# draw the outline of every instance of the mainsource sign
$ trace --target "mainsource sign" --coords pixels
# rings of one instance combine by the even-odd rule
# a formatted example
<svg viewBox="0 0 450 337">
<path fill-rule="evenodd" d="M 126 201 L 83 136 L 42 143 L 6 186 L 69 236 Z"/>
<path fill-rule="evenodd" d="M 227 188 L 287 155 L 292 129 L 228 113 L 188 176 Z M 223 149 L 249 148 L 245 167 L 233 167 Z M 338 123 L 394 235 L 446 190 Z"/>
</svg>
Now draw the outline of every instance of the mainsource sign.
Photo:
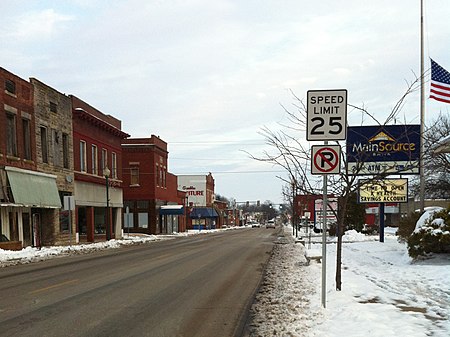
<svg viewBox="0 0 450 337">
<path fill-rule="evenodd" d="M 406 203 L 408 195 L 408 179 L 384 179 L 386 180 L 378 181 L 360 180 L 360 185 L 359 189 L 358 202 L 361 203 Z"/>
<path fill-rule="evenodd" d="M 401 174 L 419 174 L 420 148 L 420 125 L 390 125 L 388 126 L 370 126 L 348 127 L 346 148 L 347 158 L 347 172 L 351 175 Z"/>
</svg>

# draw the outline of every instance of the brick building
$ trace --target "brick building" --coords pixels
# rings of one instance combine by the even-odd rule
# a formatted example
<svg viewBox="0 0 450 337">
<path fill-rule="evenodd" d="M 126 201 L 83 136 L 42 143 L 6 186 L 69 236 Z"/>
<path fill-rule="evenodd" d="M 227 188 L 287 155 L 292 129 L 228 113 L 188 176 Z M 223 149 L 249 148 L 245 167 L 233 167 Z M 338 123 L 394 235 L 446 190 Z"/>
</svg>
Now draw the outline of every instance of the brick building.
<svg viewBox="0 0 450 337">
<path fill-rule="evenodd" d="M 91 242 L 114 238 L 120 238 L 122 231 L 122 212 L 123 202 L 122 179 L 122 154 L 121 143 L 123 139 L 130 136 L 121 130 L 121 121 L 96 109 L 80 99 L 71 95 L 72 107 L 73 138 L 74 176 L 74 193 L 76 208 L 76 227 L 77 241 L 84 242 Z"/>
<path fill-rule="evenodd" d="M 124 222 L 125 230 L 142 233 L 153 234 L 184 232 L 186 228 L 185 201 L 186 193 L 177 189 L 177 177 L 168 171 L 168 159 L 167 142 L 152 134 L 150 138 L 134 138 L 124 139 L 122 143 L 123 163 L 123 177 L 124 205 L 131 215 L 131 220 Z"/>
<path fill-rule="evenodd" d="M 218 217 L 216 223 L 216 228 L 220 228 L 228 226 L 227 219 L 228 221 L 228 211 L 227 213 L 228 202 L 218 200 L 214 200 L 213 204 L 213 208 L 214 208 L 218 215 Z"/>
<path fill-rule="evenodd" d="M 72 128 L 72 107 L 70 97 L 57 91 L 49 86 L 34 78 L 29 78 L 34 90 L 34 110 L 36 125 L 36 161 L 38 170 L 55 176 L 57 188 L 61 203 L 63 204 L 64 196 L 72 196 L 74 191 Z M 75 242 L 74 237 L 74 216 L 67 210 L 61 209 L 54 209 L 53 218 L 42 231 L 42 236 L 43 244 L 48 245 L 62 245 Z"/>
<path fill-rule="evenodd" d="M 2 68 L 0 68 L 0 181 L 0 239 L 0 248 L 19 249 L 28 246 L 39 246 L 47 241 L 46 231 L 54 224 L 55 213 L 61 207 L 61 203 L 56 185 L 56 176 L 48 174 L 37 172 L 36 124 L 33 101 L 34 91 L 31 83 Z"/>
</svg>

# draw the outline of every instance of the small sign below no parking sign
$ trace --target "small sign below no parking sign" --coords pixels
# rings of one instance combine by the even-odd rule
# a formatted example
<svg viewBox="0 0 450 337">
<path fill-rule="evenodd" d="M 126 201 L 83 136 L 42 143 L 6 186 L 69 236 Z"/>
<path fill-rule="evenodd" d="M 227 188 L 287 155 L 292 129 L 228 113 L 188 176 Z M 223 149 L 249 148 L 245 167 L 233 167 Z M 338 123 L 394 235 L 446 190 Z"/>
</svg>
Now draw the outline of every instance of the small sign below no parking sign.
<svg viewBox="0 0 450 337">
<path fill-rule="evenodd" d="M 341 149 L 339 145 L 312 145 L 311 166 L 311 174 L 340 174 L 340 165 Z"/>
</svg>

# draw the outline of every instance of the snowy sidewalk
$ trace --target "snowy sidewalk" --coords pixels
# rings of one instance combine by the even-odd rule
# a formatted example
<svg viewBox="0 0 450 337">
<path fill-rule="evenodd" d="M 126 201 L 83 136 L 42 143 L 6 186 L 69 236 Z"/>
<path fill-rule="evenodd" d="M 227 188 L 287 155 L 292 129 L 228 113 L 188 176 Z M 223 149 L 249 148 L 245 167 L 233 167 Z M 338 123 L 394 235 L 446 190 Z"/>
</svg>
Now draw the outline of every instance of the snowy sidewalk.
<svg viewBox="0 0 450 337">
<path fill-rule="evenodd" d="M 313 260 L 308 267 L 305 256 L 305 247 L 301 244 L 276 245 L 271 259 L 267 267 L 266 275 L 251 311 L 252 320 L 249 337 L 265 337 L 269 336 L 290 337 L 304 336 L 311 337 L 367 337 L 398 337 L 402 336 L 415 337 L 450 337 L 450 255 L 443 255 L 421 262 L 412 262 L 407 254 L 405 245 L 397 242 L 396 236 L 387 234 L 384 243 L 377 242 L 377 237 L 367 236 L 351 231 L 344 236 L 342 267 L 342 291 L 335 291 L 336 244 L 332 243 L 327 245 L 327 278 L 326 309 L 321 307 L 321 264 Z M 321 244 L 312 244 L 311 252 L 320 250 Z"/>
</svg>

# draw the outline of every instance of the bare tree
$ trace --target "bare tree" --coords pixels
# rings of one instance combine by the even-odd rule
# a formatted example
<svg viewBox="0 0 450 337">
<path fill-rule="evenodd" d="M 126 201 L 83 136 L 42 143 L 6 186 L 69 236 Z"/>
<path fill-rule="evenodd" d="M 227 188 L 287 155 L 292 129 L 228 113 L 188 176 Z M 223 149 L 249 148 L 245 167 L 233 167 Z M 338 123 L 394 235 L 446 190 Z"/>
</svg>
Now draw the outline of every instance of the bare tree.
<svg viewBox="0 0 450 337">
<path fill-rule="evenodd" d="M 434 146 L 442 139 L 450 135 L 450 118 L 448 114 L 440 113 L 438 117 L 430 123 L 430 126 L 426 128 L 424 139 L 425 143 L 424 164 L 425 175 L 427 178 L 425 181 L 425 185 L 426 197 L 431 198 L 450 198 L 450 154 L 446 153 L 435 154 L 433 150 Z M 412 191 L 413 195 L 419 195 L 419 184 L 417 180 L 412 186 Z"/>
<path fill-rule="evenodd" d="M 286 200 L 290 201 L 292 197 L 290 185 L 294 184 L 295 191 L 299 194 L 314 195 L 322 193 L 322 177 L 310 175 L 311 151 L 310 144 L 305 141 L 305 135 L 307 115 L 305 102 L 291 91 L 294 101 L 291 108 L 282 106 L 288 118 L 288 124 L 280 124 L 281 130 L 275 131 L 265 127 L 260 132 L 270 149 L 259 156 L 246 152 L 252 159 L 270 163 L 281 167 L 288 173 L 288 178 L 279 177 L 286 185 L 283 189 Z M 352 176 L 344 170 L 339 174 L 328 176 L 328 193 L 338 197 L 337 224 L 337 230 L 336 283 L 336 289 L 341 290 L 342 282 L 341 273 L 342 251 L 342 237 L 345 227 L 344 221 L 350 196 L 359 189 L 361 181 L 356 178 L 364 163 L 362 162 L 357 164 Z M 350 109 L 357 110 L 364 116 L 372 120 L 374 124 L 382 126 L 400 120 L 399 116 L 407 96 L 419 88 L 420 79 L 416 78 L 413 82 L 407 84 L 407 89 L 390 113 L 386 120 L 380 121 L 364 107 L 359 107 L 349 104 Z M 363 182 L 368 183 L 385 178 L 387 174 L 380 173 Z M 343 167 L 347 167 L 346 156 L 342 155 Z M 331 142 L 337 144 L 340 142 Z"/>
</svg>

